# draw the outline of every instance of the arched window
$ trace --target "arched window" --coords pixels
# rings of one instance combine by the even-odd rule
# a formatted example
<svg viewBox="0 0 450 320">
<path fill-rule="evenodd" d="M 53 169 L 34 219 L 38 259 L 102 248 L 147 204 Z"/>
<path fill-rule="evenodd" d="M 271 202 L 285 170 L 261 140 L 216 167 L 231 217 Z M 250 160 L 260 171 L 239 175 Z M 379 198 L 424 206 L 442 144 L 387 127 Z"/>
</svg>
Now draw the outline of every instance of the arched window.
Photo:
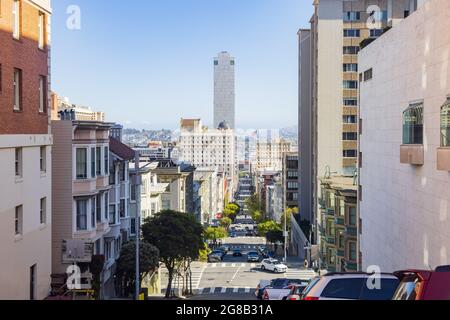
<svg viewBox="0 0 450 320">
<path fill-rule="evenodd" d="M 447 101 L 441 108 L 440 122 L 441 130 L 441 147 L 450 147 L 450 97 L 448 97 Z"/>
<path fill-rule="evenodd" d="M 403 113 L 403 144 L 423 144 L 423 103 L 417 103 L 409 106 Z"/>
</svg>

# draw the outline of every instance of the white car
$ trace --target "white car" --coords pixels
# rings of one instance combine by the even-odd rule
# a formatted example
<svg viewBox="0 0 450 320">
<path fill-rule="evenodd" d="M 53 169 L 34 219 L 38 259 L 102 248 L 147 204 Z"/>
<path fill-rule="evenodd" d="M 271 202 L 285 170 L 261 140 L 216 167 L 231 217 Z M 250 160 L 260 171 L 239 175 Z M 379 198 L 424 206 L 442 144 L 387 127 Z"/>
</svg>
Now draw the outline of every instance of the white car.
<svg viewBox="0 0 450 320">
<path fill-rule="evenodd" d="M 262 270 L 266 270 L 271 271 L 277 273 L 284 273 L 288 270 L 287 266 L 275 259 L 265 259 L 262 261 L 261 268 Z"/>
</svg>

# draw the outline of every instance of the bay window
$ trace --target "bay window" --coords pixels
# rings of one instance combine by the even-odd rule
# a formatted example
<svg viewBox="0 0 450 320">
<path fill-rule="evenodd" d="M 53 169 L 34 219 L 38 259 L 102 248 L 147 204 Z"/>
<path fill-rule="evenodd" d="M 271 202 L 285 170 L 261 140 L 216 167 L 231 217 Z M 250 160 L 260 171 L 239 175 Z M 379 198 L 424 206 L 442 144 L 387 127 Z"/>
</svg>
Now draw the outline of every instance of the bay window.
<svg viewBox="0 0 450 320">
<path fill-rule="evenodd" d="M 412 104 L 403 112 L 403 145 L 414 144 L 423 144 L 423 103 L 418 103 Z"/>
</svg>

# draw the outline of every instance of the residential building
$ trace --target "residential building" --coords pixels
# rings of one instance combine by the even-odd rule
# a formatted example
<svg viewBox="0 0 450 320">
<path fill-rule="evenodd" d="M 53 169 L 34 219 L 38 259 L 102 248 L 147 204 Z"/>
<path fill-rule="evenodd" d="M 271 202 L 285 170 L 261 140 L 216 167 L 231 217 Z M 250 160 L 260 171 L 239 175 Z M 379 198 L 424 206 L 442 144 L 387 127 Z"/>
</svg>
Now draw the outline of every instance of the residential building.
<svg viewBox="0 0 450 320">
<path fill-rule="evenodd" d="M 377 265 L 385 272 L 408 268 L 421 269 L 433 269 L 439 265 L 450 264 L 450 218 L 449 134 L 450 86 L 450 38 L 449 1 L 443 0 L 426 1 L 418 10 L 361 51 L 359 55 L 361 77 L 360 90 L 360 116 L 361 120 L 360 151 L 360 179 L 361 257 L 363 270 L 371 265 Z"/>
<path fill-rule="evenodd" d="M 52 120 L 55 120 L 68 118 L 81 121 L 105 121 L 105 115 L 103 112 L 93 111 L 90 107 L 86 106 L 82 106 L 70 103 L 68 98 L 63 98 L 59 97 L 56 93 L 52 92 L 51 95 L 52 103 L 51 101 L 52 109 Z"/>
<path fill-rule="evenodd" d="M 270 171 L 268 170 L 261 173 L 255 180 L 257 181 L 256 186 L 256 192 L 259 196 L 259 199 L 263 207 L 263 212 L 266 216 L 267 219 L 269 214 L 267 204 L 267 195 L 268 187 L 277 183 L 281 183 L 281 171 Z"/>
<path fill-rule="evenodd" d="M 227 52 L 223 50 L 214 60 L 214 127 L 216 128 L 224 121 L 228 123 L 231 129 L 235 129 L 235 59 Z"/>
<path fill-rule="evenodd" d="M 358 73 L 360 69 L 357 55 L 361 48 L 380 36 L 388 26 L 393 26 L 416 9 L 417 1 L 405 0 L 381 0 L 375 1 L 358 0 L 354 1 L 334 0 L 314 0 L 314 13 L 310 21 L 311 30 L 300 29 L 299 34 L 299 138 L 300 180 L 300 217 L 310 222 L 313 229 L 313 242 L 318 241 L 316 226 L 318 217 L 318 200 L 320 196 L 320 185 L 319 178 L 329 174 L 352 175 L 357 171 L 358 155 Z"/>
<path fill-rule="evenodd" d="M 198 221 L 205 225 L 209 224 L 215 219 L 217 214 L 223 212 L 224 207 L 223 184 L 223 179 L 217 172 L 215 169 L 201 168 L 197 168 L 194 173 L 194 180 L 195 188 L 197 191 L 197 201 L 198 201 L 195 212 Z"/>
<path fill-rule="evenodd" d="M 318 226 L 320 237 L 320 247 L 321 269 L 325 269 L 331 272 L 350 272 L 359 270 L 358 251 L 359 247 L 357 233 L 358 226 L 357 211 L 357 193 L 358 187 L 356 177 L 336 176 L 328 176 L 320 179 L 321 185 L 321 198 L 319 199 L 320 209 L 319 222 Z"/>
<path fill-rule="evenodd" d="M 266 217 L 271 220 L 275 221 L 279 223 L 281 222 L 282 215 L 284 211 L 283 204 L 283 187 L 280 179 L 276 179 L 271 185 L 266 186 L 265 199 Z"/>
<path fill-rule="evenodd" d="M 283 157 L 284 153 L 291 151 L 291 143 L 281 138 L 273 138 L 269 137 L 266 139 L 258 139 L 256 143 L 256 150 L 255 157 L 253 161 L 252 170 L 258 172 L 262 172 L 266 170 L 281 171 L 283 163 Z"/>
<path fill-rule="evenodd" d="M 229 185 L 232 186 L 235 184 L 236 174 L 235 142 L 234 131 L 228 127 L 226 123 L 222 122 L 217 129 L 209 129 L 203 126 L 200 119 L 182 119 L 180 126 L 181 127 L 180 142 L 178 146 L 179 154 L 179 160 L 193 165 L 200 168 L 216 168 L 218 172 L 223 172 L 229 181 Z"/>
<path fill-rule="evenodd" d="M 121 142 L 122 142 L 123 136 L 123 126 L 119 124 L 116 123 L 110 130 L 110 137 L 111 137 Z"/>
<path fill-rule="evenodd" d="M 49 104 L 48 100 L 50 85 L 49 69 L 50 65 L 50 22 L 52 11 L 49 0 L 34 1 L 28 0 L 2 0 L 0 7 L 0 186 L 3 191 L 0 196 L 0 238 L 1 246 L 0 299 L 37 300 L 46 298 L 50 293 L 51 268 L 52 195 L 51 191 L 52 177 L 52 137 L 49 125 Z"/>
<path fill-rule="evenodd" d="M 283 193 L 283 206 L 284 210 L 291 208 L 299 208 L 299 200 L 298 196 L 299 192 L 299 175 L 298 177 L 299 168 L 298 153 L 294 152 L 286 152 L 283 157 L 282 173 L 283 175 L 282 179 Z"/>
<path fill-rule="evenodd" d="M 140 206 L 141 212 L 141 225 L 145 219 L 153 216 L 157 213 L 161 212 L 162 208 L 162 195 L 167 189 L 169 185 L 168 183 L 158 183 L 158 178 L 156 173 L 156 169 L 158 166 L 158 162 L 140 161 L 141 190 Z M 137 208 L 136 197 L 136 186 L 132 183 L 130 187 L 130 205 L 131 229 L 131 235 L 136 236 L 136 227 L 135 223 L 137 214 L 136 213 Z M 130 163 L 129 168 L 130 180 L 135 181 L 136 168 L 134 163 Z"/>
<path fill-rule="evenodd" d="M 79 121 L 66 118 L 63 120 L 52 121 L 52 131 L 54 135 L 54 145 L 52 153 L 52 174 L 53 178 L 52 191 L 52 272 L 55 279 L 59 276 L 65 277 L 67 268 L 75 262 L 80 267 L 83 277 L 89 277 L 89 265 L 94 255 L 103 255 L 105 259 L 105 265 L 102 274 L 102 289 L 113 275 L 113 267 L 120 252 L 120 233 L 121 223 L 120 216 L 116 210 L 110 210 L 110 145 L 109 130 L 114 124 L 94 121 Z"/>
</svg>

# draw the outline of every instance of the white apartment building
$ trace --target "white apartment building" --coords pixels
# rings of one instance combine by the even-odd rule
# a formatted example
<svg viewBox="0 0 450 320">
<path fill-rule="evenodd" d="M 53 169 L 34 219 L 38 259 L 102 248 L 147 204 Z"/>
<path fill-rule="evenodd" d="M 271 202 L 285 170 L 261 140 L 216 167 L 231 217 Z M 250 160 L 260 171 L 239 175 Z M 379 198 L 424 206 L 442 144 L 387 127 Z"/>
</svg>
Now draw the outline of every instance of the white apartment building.
<svg viewBox="0 0 450 320">
<path fill-rule="evenodd" d="M 231 129 L 235 129 L 235 59 L 227 52 L 223 50 L 214 60 L 214 127 L 216 128 L 224 121 L 228 123 Z"/>
<path fill-rule="evenodd" d="M 198 204 L 196 215 L 199 221 L 203 224 L 207 224 L 216 218 L 216 214 L 221 213 L 224 207 L 223 184 L 222 176 L 218 174 L 215 169 L 201 168 L 197 168 L 194 174 L 194 184 L 198 184 L 198 196 L 199 206 Z"/>
<path fill-rule="evenodd" d="M 0 270 L 0 300 L 42 300 L 50 294 L 51 270 L 52 195 L 51 189 L 52 179 L 52 161 L 51 157 L 53 140 L 49 125 L 49 105 L 48 100 L 51 83 L 49 75 L 50 67 L 50 32 L 52 8 L 49 0 L 34 1 L 30 0 L 15 1 L 11 0 L 2 0 L 0 11 L 0 153 L 0 230 L 1 261 Z"/>
<path fill-rule="evenodd" d="M 56 93 L 52 92 L 51 94 L 52 112 L 52 120 L 62 119 L 66 117 L 80 121 L 105 121 L 105 112 L 93 111 L 89 106 L 82 106 L 70 103 L 69 98 L 65 97 L 66 98 L 59 97 Z"/>
<path fill-rule="evenodd" d="M 181 125 L 180 142 L 178 146 L 179 152 L 179 160 L 193 165 L 200 168 L 216 168 L 218 172 L 224 172 L 228 179 L 234 180 L 236 173 L 235 142 L 234 131 L 222 123 L 222 127 L 217 129 L 209 129 L 203 126 L 200 119 L 181 119 Z"/>
<path fill-rule="evenodd" d="M 377 264 L 385 272 L 406 268 L 433 269 L 439 265 L 450 263 L 450 158 L 449 154 L 450 74 L 450 2 L 446 0 L 434 0 L 426 2 L 414 13 L 360 52 L 359 57 L 361 77 L 360 94 L 360 117 L 362 121 L 360 140 L 361 163 L 360 176 L 360 216 L 362 225 L 361 240 L 362 268 Z"/>
<path fill-rule="evenodd" d="M 263 172 L 267 170 L 277 171 L 281 171 L 283 168 L 283 162 L 284 154 L 291 151 L 291 143 L 285 140 L 280 138 L 274 139 L 259 139 L 256 143 L 256 150 L 255 157 L 253 160 L 252 170 L 259 172 Z"/>
</svg>

